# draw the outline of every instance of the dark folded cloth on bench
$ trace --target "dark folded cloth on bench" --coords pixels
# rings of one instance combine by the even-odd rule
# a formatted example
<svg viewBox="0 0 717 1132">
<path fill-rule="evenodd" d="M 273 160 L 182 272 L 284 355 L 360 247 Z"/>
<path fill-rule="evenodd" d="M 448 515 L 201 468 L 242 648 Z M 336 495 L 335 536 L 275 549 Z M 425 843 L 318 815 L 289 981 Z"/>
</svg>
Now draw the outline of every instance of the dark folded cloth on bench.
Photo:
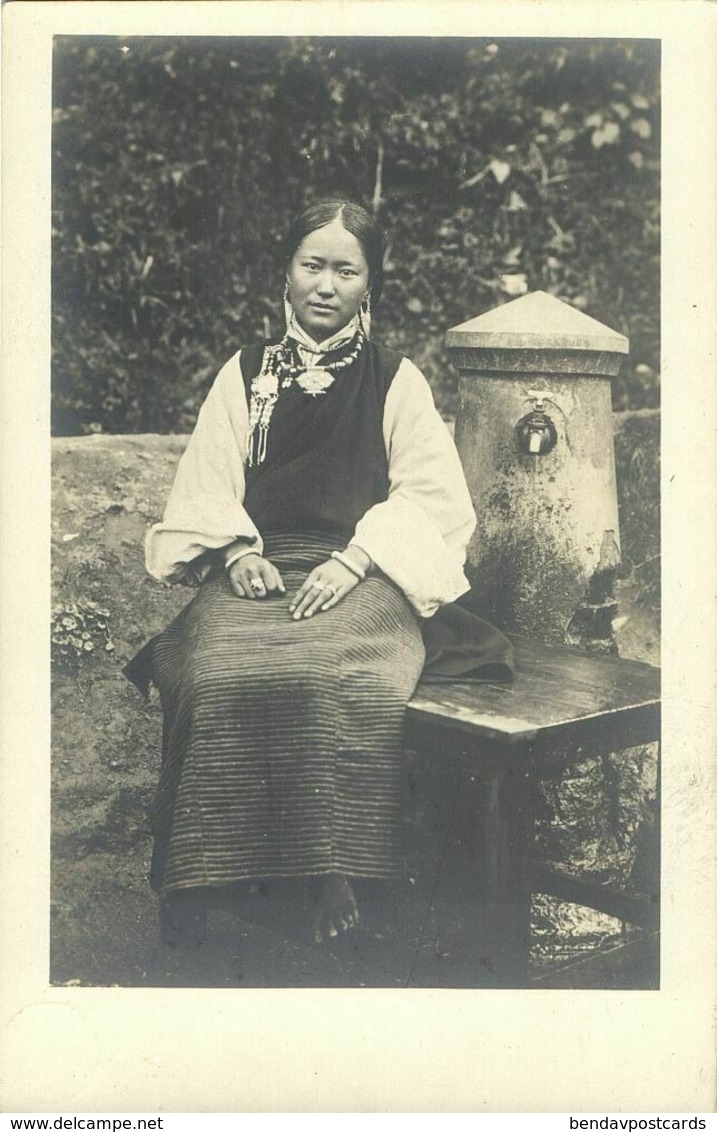
<svg viewBox="0 0 717 1132">
<path fill-rule="evenodd" d="M 513 645 L 502 632 L 461 603 L 465 599 L 443 606 L 421 625 L 426 656 L 422 678 L 424 682 L 476 681 L 487 682 L 509 682 L 513 680 L 515 667 Z"/>
</svg>

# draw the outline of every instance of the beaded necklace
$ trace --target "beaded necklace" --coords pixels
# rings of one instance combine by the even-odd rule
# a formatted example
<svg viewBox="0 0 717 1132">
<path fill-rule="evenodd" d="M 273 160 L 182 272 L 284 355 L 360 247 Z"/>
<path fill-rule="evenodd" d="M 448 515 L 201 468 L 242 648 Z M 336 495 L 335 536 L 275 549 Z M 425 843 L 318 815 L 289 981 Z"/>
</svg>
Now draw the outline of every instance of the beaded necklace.
<svg viewBox="0 0 717 1132">
<path fill-rule="evenodd" d="M 289 387 L 295 383 L 306 394 L 313 397 L 324 394 L 333 383 L 337 373 L 353 364 L 359 356 L 366 340 L 363 330 L 359 325 L 352 350 L 347 354 L 333 361 L 328 361 L 321 365 L 304 365 L 292 343 L 286 336 L 279 344 L 265 346 L 261 369 L 251 384 L 247 453 L 247 465 L 252 468 L 265 460 L 270 421 L 281 390 Z"/>
</svg>

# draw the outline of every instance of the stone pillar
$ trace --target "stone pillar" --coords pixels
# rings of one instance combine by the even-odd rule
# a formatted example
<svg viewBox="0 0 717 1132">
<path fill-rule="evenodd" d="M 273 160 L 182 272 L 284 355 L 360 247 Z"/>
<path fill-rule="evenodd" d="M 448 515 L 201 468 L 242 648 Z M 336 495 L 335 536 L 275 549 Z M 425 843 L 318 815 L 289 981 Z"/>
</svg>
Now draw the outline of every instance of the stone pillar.
<svg viewBox="0 0 717 1132">
<path fill-rule="evenodd" d="M 478 516 L 478 525 L 468 551 L 468 572 L 481 613 L 505 629 L 548 641 L 612 651 L 613 579 L 620 560 L 610 383 L 630 345 L 625 337 L 544 292 L 534 292 L 448 330 L 445 343 L 460 377 L 456 441 Z"/>
</svg>

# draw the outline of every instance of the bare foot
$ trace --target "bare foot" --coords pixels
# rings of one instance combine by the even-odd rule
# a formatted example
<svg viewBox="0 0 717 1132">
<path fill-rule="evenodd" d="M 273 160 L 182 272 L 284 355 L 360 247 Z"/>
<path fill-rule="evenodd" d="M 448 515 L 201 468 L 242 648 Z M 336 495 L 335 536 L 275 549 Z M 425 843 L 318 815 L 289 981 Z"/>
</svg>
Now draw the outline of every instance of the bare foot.
<svg viewBox="0 0 717 1132">
<path fill-rule="evenodd" d="M 340 874 L 330 874 L 319 879 L 313 921 L 314 939 L 318 944 L 327 938 L 335 938 L 339 933 L 356 928 L 359 924 L 359 913 L 353 888 L 348 878 Z"/>
</svg>

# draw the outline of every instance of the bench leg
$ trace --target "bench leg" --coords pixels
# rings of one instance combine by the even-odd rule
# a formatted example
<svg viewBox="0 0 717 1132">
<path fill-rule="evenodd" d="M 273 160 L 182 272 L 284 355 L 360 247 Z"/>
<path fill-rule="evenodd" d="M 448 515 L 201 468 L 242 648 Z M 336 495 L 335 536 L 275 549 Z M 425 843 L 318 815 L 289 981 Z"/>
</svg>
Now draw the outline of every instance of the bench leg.
<svg viewBox="0 0 717 1132">
<path fill-rule="evenodd" d="M 490 988 L 527 987 L 530 938 L 530 866 L 533 850 L 533 776 L 530 750 L 516 750 L 510 762 L 496 759 L 478 769 L 475 754 L 461 757 L 449 796 L 444 799 L 446 823 L 430 891 L 424 891 L 416 906 L 419 912 L 406 919 L 406 947 L 410 968 L 406 985 Z"/>
<path fill-rule="evenodd" d="M 480 932 L 484 964 L 489 964 L 498 986 L 518 988 L 528 986 L 529 970 L 531 893 L 530 888 L 530 868 L 533 851 L 534 824 L 533 817 L 533 777 L 529 758 L 523 757 L 477 776 L 467 771 L 467 792 L 473 793 L 476 803 L 478 790 L 482 793 L 478 836 L 473 853 L 467 853 L 469 867 L 482 875 L 483 900 L 475 912 L 483 920 Z"/>
</svg>

